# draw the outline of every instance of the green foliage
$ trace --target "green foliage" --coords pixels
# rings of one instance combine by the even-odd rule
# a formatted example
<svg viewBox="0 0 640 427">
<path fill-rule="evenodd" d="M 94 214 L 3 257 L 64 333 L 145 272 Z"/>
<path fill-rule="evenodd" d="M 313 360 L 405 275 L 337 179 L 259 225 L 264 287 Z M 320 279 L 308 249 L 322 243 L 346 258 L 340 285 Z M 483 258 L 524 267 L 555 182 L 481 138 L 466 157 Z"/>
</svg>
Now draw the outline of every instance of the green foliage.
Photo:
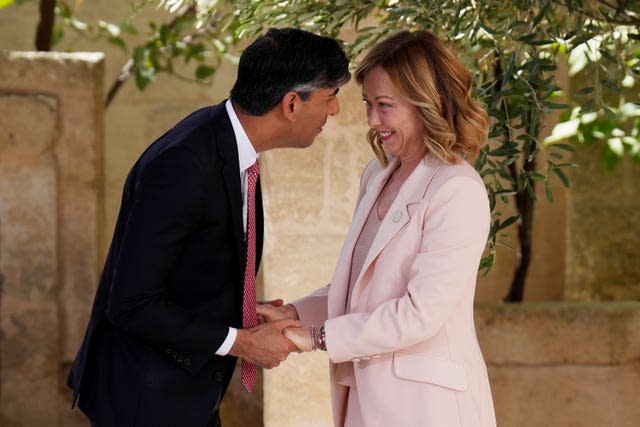
<svg viewBox="0 0 640 427">
<path fill-rule="evenodd" d="M 206 84 L 223 60 L 236 61 L 235 57 L 229 54 L 229 48 L 240 40 L 228 29 L 228 21 L 233 20 L 233 15 L 224 15 L 215 9 L 203 9 L 194 2 L 162 2 L 169 10 L 166 22 L 147 22 L 146 28 L 140 29 L 136 19 L 151 4 L 157 5 L 156 1 L 143 0 L 131 3 L 131 15 L 118 22 L 108 22 L 100 19 L 97 23 L 89 23 L 78 19 L 72 6 L 64 1 L 57 1 L 56 13 L 61 19 L 54 29 L 54 44 L 61 40 L 66 29 L 95 40 L 103 39 L 130 55 L 131 61 L 125 72 L 134 76 L 137 88 L 143 90 L 152 82 L 158 73 L 167 73 L 180 79 Z M 192 77 L 180 75 L 181 65 L 197 62 Z"/>
<path fill-rule="evenodd" d="M 603 158 L 610 167 L 626 153 L 638 158 L 638 116 L 623 99 L 622 86 L 633 87 L 640 82 L 639 56 L 638 7 L 634 1 L 605 2 L 534 0 L 499 1 L 493 0 L 373 1 L 341 0 L 251 1 L 233 1 L 232 35 L 239 40 L 253 38 L 271 26 L 294 26 L 338 38 L 350 29 L 355 29 L 355 36 L 344 46 L 352 59 L 389 34 L 402 29 L 427 29 L 450 42 L 474 74 L 478 87 L 476 95 L 485 103 L 493 121 L 490 144 L 482 150 L 475 164 L 487 184 L 494 219 L 489 240 L 490 251 L 482 266 L 489 269 L 494 260 L 498 236 L 518 221 L 518 215 L 501 218 L 496 207 L 497 200 L 508 204 L 510 198 L 524 192 L 536 200 L 535 183 L 543 183 L 547 200 L 552 201 L 551 180 L 556 179 L 568 188 L 569 181 L 563 169 L 574 166 L 563 157 L 574 148 L 562 143 L 567 137 L 546 139 L 546 155 L 541 157 L 543 116 L 559 112 L 571 112 L 571 117 L 581 122 L 571 140 L 589 143 L 606 140 Z M 569 63 L 572 82 L 589 82 L 589 88 L 571 96 L 560 88 L 560 70 L 564 61 Z M 177 8 L 191 1 L 160 1 L 166 7 Z M 212 14 L 203 14 L 200 20 L 210 25 Z M 211 8 L 220 8 L 224 2 L 209 2 Z M 628 118 L 635 120 L 633 127 L 623 125 Z M 586 118 L 595 115 L 601 119 L 587 122 Z"/>
<path fill-rule="evenodd" d="M 132 15 L 118 23 L 99 22 L 92 25 L 78 20 L 66 2 L 59 0 L 57 11 L 65 28 L 94 37 L 102 37 L 131 55 L 131 71 L 140 90 L 145 89 L 158 73 L 165 72 L 183 78 L 176 71 L 177 61 L 196 64 L 193 81 L 208 80 L 223 60 L 238 60 L 232 53 L 239 42 L 252 39 L 272 26 L 292 26 L 349 41 L 343 43 L 352 60 L 385 36 L 402 29 L 427 29 L 449 42 L 473 73 L 477 84 L 476 96 L 485 103 L 493 122 L 490 134 L 491 141 L 481 152 L 474 165 L 486 182 L 494 217 L 489 242 L 490 249 L 481 266 L 487 270 L 494 262 L 498 235 L 518 223 L 519 215 L 502 218 L 496 208 L 498 202 L 505 203 L 524 194 L 536 200 L 535 183 L 543 184 L 547 200 L 552 201 L 551 180 L 556 179 L 568 188 L 569 181 L 564 170 L 573 165 L 563 158 L 575 148 L 563 142 L 602 144 L 605 164 L 611 168 L 624 155 L 640 161 L 640 119 L 637 87 L 640 81 L 640 11 L 635 0 L 375 0 L 263 0 L 141 0 L 132 2 Z M 168 13 L 167 22 L 152 23 L 142 32 L 134 23 L 134 17 L 150 4 L 159 5 Z M 543 142 L 541 135 L 548 116 L 560 112 L 561 121 Z M 569 87 L 560 87 L 565 67 L 570 75 Z M 59 27 L 54 38 L 59 39 L 65 31 Z"/>
<path fill-rule="evenodd" d="M 559 124 L 554 127 L 551 135 L 543 140 L 546 145 L 553 144 L 557 141 L 566 140 L 591 146 L 601 144 L 601 157 L 604 167 L 608 170 L 612 170 L 624 156 L 628 156 L 634 161 L 640 163 L 640 103 L 627 102 L 616 108 L 609 106 L 604 106 L 603 111 L 582 113 L 580 107 L 576 107 L 571 111 L 564 113 Z"/>
<path fill-rule="evenodd" d="M 0 9 L 2 9 L 13 4 L 19 5 L 33 1 L 34 0 L 0 0 Z"/>
</svg>

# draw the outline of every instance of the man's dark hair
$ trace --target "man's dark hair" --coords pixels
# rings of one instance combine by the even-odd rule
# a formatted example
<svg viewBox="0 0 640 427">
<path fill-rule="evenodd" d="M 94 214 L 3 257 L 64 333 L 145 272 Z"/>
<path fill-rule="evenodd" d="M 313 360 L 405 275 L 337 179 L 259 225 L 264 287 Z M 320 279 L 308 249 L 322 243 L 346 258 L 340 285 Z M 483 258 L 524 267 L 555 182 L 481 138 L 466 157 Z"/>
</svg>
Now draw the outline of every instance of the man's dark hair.
<svg viewBox="0 0 640 427">
<path fill-rule="evenodd" d="M 237 80 L 231 91 L 231 99 L 246 113 L 257 116 L 264 115 L 276 106 L 287 92 L 295 91 L 303 101 L 307 100 L 311 93 L 318 88 L 337 87 L 347 83 L 351 77 L 348 68 L 349 61 L 337 40 L 317 35 L 303 30 L 288 28 L 276 29 L 272 27 L 267 33 L 259 37 L 242 52 L 239 64 Z"/>
</svg>

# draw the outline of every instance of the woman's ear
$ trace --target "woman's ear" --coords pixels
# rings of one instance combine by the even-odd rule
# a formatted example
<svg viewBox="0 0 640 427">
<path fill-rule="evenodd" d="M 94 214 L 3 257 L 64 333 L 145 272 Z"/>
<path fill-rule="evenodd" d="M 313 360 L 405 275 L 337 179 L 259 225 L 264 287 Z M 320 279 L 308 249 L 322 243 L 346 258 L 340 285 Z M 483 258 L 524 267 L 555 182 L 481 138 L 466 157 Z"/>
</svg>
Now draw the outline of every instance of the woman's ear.
<svg viewBox="0 0 640 427">
<path fill-rule="evenodd" d="M 302 101 L 300 97 L 296 92 L 290 91 L 285 94 L 282 99 L 280 105 L 282 113 L 286 119 L 292 122 L 295 122 L 300 109 L 300 105 Z"/>
</svg>

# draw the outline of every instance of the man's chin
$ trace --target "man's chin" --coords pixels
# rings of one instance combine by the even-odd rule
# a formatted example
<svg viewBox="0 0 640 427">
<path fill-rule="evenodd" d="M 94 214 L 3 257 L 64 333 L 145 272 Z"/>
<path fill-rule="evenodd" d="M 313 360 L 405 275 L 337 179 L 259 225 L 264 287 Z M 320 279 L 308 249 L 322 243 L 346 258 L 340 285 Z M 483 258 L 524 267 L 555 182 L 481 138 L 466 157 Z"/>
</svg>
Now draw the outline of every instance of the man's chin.
<svg viewBox="0 0 640 427">
<path fill-rule="evenodd" d="M 295 148 L 299 148 L 302 149 L 307 148 L 313 145 L 313 144 L 316 140 L 315 138 L 309 141 L 300 141 L 299 144 L 297 144 Z"/>
</svg>

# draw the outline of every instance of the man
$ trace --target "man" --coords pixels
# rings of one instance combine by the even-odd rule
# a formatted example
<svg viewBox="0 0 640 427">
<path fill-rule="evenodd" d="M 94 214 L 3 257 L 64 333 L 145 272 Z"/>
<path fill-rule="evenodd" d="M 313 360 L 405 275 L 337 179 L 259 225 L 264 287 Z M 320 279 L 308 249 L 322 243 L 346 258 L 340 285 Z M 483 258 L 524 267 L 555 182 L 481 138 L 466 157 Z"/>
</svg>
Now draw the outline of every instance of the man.
<svg viewBox="0 0 640 427">
<path fill-rule="evenodd" d="M 121 208 L 106 263 L 96 295 L 86 335 L 73 364 L 67 384 L 73 389 L 73 399 L 96 427 L 220 426 L 218 407 L 232 375 L 237 357 L 243 360 L 243 381 L 249 390 L 255 380 L 255 366 L 271 368 L 283 361 L 296 346 L 282 335 L 282 329 L 300 324 L 289 319 L 253 327 L 256 323 L 254 281 L 261 253 L 263 225 L 260 187 L 254 172 L 258 153 L 275 148 L 310 146 L 329 116 L 338 113 L 337 89 L 349 80 L 348 59 L 336 41 L 296 29 L 271 29 L 248 47 L 241 56 L 237 79 L 228 101 L 193 112 L 147 148 L 132 169 L 125 183 Z"/>
</svg>

